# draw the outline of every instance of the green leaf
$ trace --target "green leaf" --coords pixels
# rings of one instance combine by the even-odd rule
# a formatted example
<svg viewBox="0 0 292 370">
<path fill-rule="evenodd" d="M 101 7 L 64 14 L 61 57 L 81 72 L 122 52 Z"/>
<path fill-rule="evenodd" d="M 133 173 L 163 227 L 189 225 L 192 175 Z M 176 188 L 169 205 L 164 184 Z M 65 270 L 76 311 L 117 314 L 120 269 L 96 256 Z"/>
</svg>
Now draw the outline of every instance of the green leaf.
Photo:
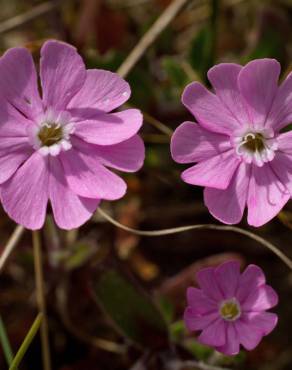
<svg viewBox="0 0 292 370">
<path fill-rule="evenodd" d="M 261 58 L 275 58 L 280 61 L 280 62 L 284 60 L 285 52 L 285 47 L 282 42 L 280 34 L 272 30 L 266 30 L 252 51 L 246 56 L 242 58 L 242 63 L 244 64 L 251 60 Z"/>
<path fill-rule="evenodd" d="M 204 81 L 206 78 L 206 74 L 208 70 L 211 66 L 212 62 L 211 49 L 212 51 L 213 38 L 211 30 L 209 26 L 207 25 L 200 30 L 197 34 L 195 38 L 192 40 L 189 52 L 189 62 L 193 68 L 200 76 Z"/>
<path fill-rule="evenodd" d="M 4 354 L 5 357 L 8 365 L 10 366 L 12 362 L 13 358 L 13 354 L 9 340 L 6 330 L 6 329 L 1 316 L 0 317 L 0 340 Z"/>
<path fill-rule="evenodd" d="M 214 351 L 211 347 L 206 346 L 200 343 L 193 339 L 188 339 L 190 340 L 186 340 L 184 344 L 185 348 L 196 358 L 200 360 L 205 361 L 209 358 Z"/>
<path fill-rule="evenodd" d="M 71 270 L 81 267 L 86 261 L 88 261 L 93 254 L 93 250 L 91 246 L 87 243 L 82 242 L 78 242 L 72 246 L 71 255 L 66 259 L 64 264 L 66 268 L 66 269 Z"/>
<path fill-rule="evenodd" d="M 162 67 L 164 71 L 165 71 L 171 83 L 176 86 L 182 88 L 189 82 L 188 77 L 182 68 L 178 60 L 177 60 L 173 57 L 171 57 L 167 56 L 162 59 Z"/>
<path fill-rule="evenodd" d="M 173 321 L 175 312 L 175 309 L 173 303 L 166 297 L 162 296 L 160 297 L 159 298 L 158 303 L 162 314 L 167 323 L 169 324 Z"/>
<path fill-rule="evenodd" d="M 186 333 L 185 325 L 184 324 L 183 320 L 182 320 L 172 323 L 170 329 L 171 333 L 171 337 L 174 342 L 180 342 L 184 337 Z"/>
<path fill-rule="evenodd" d="M 112 269 L 103 272 L 93 284 L 94 292 L 97 302 L 103 310 L 111 319 L 117 330 L 137 345 L 150 348 L 158 348 L 165 345 L 168 341 L 168 331 L 167 326 L 160 312 L 156 306 L 148 296 L 120 273 Z"/>
</svg>

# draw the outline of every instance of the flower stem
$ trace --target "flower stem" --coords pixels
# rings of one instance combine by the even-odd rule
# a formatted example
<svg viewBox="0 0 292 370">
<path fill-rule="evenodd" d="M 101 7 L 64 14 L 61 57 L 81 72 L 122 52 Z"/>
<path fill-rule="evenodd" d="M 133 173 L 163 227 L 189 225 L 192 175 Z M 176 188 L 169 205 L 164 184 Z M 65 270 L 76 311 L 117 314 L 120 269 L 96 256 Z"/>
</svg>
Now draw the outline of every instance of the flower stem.
<svg viewBox="0 0 292 370">
<path fill-rule="evenodd" d="M 12 362 L 13 358 L 13 354 L 8 337 L 3 321 L 1 315 L 0 317 L 0 340 L 5 358 L 7 362 L 8 366 L 10 366 Z"/>
<path fill-rule="evenodd" d="M 44 285 L 43 272 L 42 261 L 41 244 L 40 235 L 39 231 L 33 231 L 33 247 L 35 270 L 36 295 L 38 307 L 40 312 L 43 316 L 42 323 L 40 329 L 42 349 L 43 369 L 46 370 L 51 370 L 50 348 L 49 343 L 49 338 L 48 323 L 46 309 L 45 292 Z"/>
<path fill-rule="evenodd" d="M 29 347 L 36 334 L 38 331 L 42 321 L 43 315 L 39 313 L 31 327 L 20 347 L 9 368 L 9 370 L 16 370 Z"/>
</svg>

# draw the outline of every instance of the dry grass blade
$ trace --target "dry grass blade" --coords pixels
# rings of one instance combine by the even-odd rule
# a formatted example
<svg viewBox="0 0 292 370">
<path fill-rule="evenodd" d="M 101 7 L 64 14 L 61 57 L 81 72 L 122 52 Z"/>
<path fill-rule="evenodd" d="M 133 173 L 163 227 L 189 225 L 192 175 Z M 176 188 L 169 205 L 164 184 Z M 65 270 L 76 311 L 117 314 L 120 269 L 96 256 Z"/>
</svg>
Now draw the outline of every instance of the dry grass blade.
<svg viewBox="0 0 292 370">
<path fill-rule="evenodd" d="M 4 248 L 4 250 L 0 258 L 0 272 L 1 272 L 5 264 L 7 259 L 8 259 L 14 248 L 20 239 L 24 231 L 25 230 L 23 226 L 19 225 L 15 227 L 15 229 L 7 243 Z"/>
<path fill-rule="evenodd" d="M 8 32 L 22 26 L 27 23 L 38 17 L 48 13 L 60 5 L 60 1 L 49 1 L 36 6 L 30 10 L 21 14 L 11 18 L 5 21 L 0 24 L 0 33 L 3 33 Z"/>
<path fill-rule="evenodd" d="M 116 72 L 122 77 L 126 77 L 130 71 L 142 56 L 149 47 L 169 24 L 174 18 L 180 10 L 189 0 L 173 0 L 172 2 L 159 17 L 141 39 Z"/>
</svg>

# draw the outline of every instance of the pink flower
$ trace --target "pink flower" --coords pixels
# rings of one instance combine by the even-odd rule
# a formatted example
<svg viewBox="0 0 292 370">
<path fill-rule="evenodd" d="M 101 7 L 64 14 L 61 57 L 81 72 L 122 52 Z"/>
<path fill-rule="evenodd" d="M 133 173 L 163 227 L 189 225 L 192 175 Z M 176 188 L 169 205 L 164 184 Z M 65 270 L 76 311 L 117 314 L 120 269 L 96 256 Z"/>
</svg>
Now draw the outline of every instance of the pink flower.
<svg viewBox="0 0 292 370">
<path fill-rule="evenodd" d="M 292 121 L 292 72 L 280 86 L 278 86 L 280 66 L 276 60 L 270 59 L 253 60 L 244 67 L 236 64 L 223 63 L 215 66 L 209 70 L 208 77 L 214 88 L 213 94 L 196 81 L 187 86 L 183 94 L 182 101 L 199 123 L 185 122 L 177 128 L 172 138 L 171 149 L 173 159 L 180 163 L 198 163 L 182 173 L 182 179 L 189 184 L 204 186 L 204 201 L 212 215 L 224 223 L 231 224 L 238 223 L 241 219 L 246 205 L 248 209 L 248 224 L 255 226 L 261 226 L 273 218 L 282 208 L 289 199 L 292 191 L 292 132 L 280 133 L 280 130 Z"/>
<path fill-rule="evenodd" d="M 197 279 L 200 289 L 190 287 L 187 291 L 187 298 L 188 306 L 185 311 L 184 316 L 185 323 L 189 331 L 194 331 L 198 330 L 202 331 L 198 338 L 199 342 L 213 347 L 218 351 L 228 355 L 235 355 L 239 353 L 240 344 L 247 350 L 253 350 L 259 343 L 263 337 L 271 332 L 275 327 L 277 323 L 277 315 L 266 311 L 278 304 L 278 298 L 276 292 L 266 283 L 263 271 L 257 265 L 249 265 L 241 275 L 238 261 L 229 261 L 216 268 L 207 268 L 200 270 L 197 274 Z"/>
<path fill-rule="evenodd" d="M 130 98 L 130 86 L 116 74 L 102 70 L 86 70 L 82 59 L 73 47 L 64 43 L 52 40 L 45 43 L 41 50 L 40 68 L 41 98 L 39 93 L 38 79 L 31 55 L 25 48 L 15 48 L 8 50 L 0 60 L 0 91 L 2 96 L 0 107 L 0 176 L 2 204 L 8 215 L 18 223 L 30 229 L 40 229 L 44 222 L 49 200 L 57 226 L 66 229 L 75 228 L 87 221 L 96 209 L 101 199 L 114 200 L 121 198 L 126 193 L 126 184 L 120 177 L 107 169 L 108 167 L 127 172 L 137 171 L 142 165 L 144 158 L 144 145 L 137 133 L 142 124 L 142 116 L 139 110 L 131 109 L 115 113 L 109 113 Z"/>
</svg>

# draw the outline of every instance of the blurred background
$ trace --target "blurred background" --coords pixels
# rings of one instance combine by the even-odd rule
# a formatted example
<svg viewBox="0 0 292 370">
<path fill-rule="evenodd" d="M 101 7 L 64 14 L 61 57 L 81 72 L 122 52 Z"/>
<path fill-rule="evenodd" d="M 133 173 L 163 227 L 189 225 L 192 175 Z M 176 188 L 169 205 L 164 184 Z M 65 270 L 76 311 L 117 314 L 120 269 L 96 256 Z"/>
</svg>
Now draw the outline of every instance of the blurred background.
<svg viewBox="0 0 292 370">
<path fill-rule="evenodd" d="M 153 370 L 206 369 L 292 370 L 292 274 L 280 260 L 256 242 L 232 232 L 200 230 L 160 237 L 139 237 L 116 228 L 98 214 L 82 228 L 65 233 L 55 227 L 52 218 L 48 217 L 42 237 L 45 265 L 45 276 L 53 370 Z M 101 206 L 118 221 L 133 228 L 151 230 L 200 223 L 216 223 L 203 204 L 202 189 L 185 184 L 179 179 L 183 166 L 176 165 L 171 159 L 169 151 L 170 132 L 186 119 L 192 119 L 179 100 L 185 85 L 194 80 L 206 83 L 206 72 L 212 65 L 223 61 L 245 63 L 254 58 L 272 57 L 281 61 L 283 78 L 292 68 L 292 0 L 267 1 L 245 0 L 189 0 L 172 21 L 158 36 L 127 76 L 133 95 L 128 103 L 144 111 L 145 122 L 141 132 L 146 144 L 147 152 L 145 166 L 136 174 L 125 176 L 128 184 L 128 194 L 121 200 L 113 203 L 105 202 Z M 88 68 L 100 68 L 116 71 L 145 33 L 170 4 L 169 0 L 65 0 L 47 2 L 32 0 L 0 0 L 0 51 L 20 45 L 29 48 L 37 63 L 40 48 L 44 41 L 51 38 L 63 40 L 76 46 L 84 58 Z M 203 266 L 216 265 L 230 258 L 239 259 L 243 268 L 249 263 L 256 263 L 266 271 L 268 282 L 279 292 L 280 302 L 275 310 L 279 315 L 279 327 L 252 352 L 242 352 L 234 358 L 227 358 L 196 342 L 195 336 L 187 333 L 182 322 L 186 287 L 195 283 L 195 272 Z M 0 309 L 14 352 L 18 349 L 36 315 L 34 272 L 30 233 L 26 231 L 0 277 Z M 279 246 L 288 256 L 292 257 L 292 206 L 288 204 L 277 218 L 255 232 Z M 34 340 L 21 365 L 21 369 L 41 369 L 41 349 L 38 335 Z M 1 210 L 0 216 L 1 250 L 15 226 Z M 0 370 L 8 368 L 0 349 Z M 250 229 L 244 220 L 240 227 Z"/>
</svg>

